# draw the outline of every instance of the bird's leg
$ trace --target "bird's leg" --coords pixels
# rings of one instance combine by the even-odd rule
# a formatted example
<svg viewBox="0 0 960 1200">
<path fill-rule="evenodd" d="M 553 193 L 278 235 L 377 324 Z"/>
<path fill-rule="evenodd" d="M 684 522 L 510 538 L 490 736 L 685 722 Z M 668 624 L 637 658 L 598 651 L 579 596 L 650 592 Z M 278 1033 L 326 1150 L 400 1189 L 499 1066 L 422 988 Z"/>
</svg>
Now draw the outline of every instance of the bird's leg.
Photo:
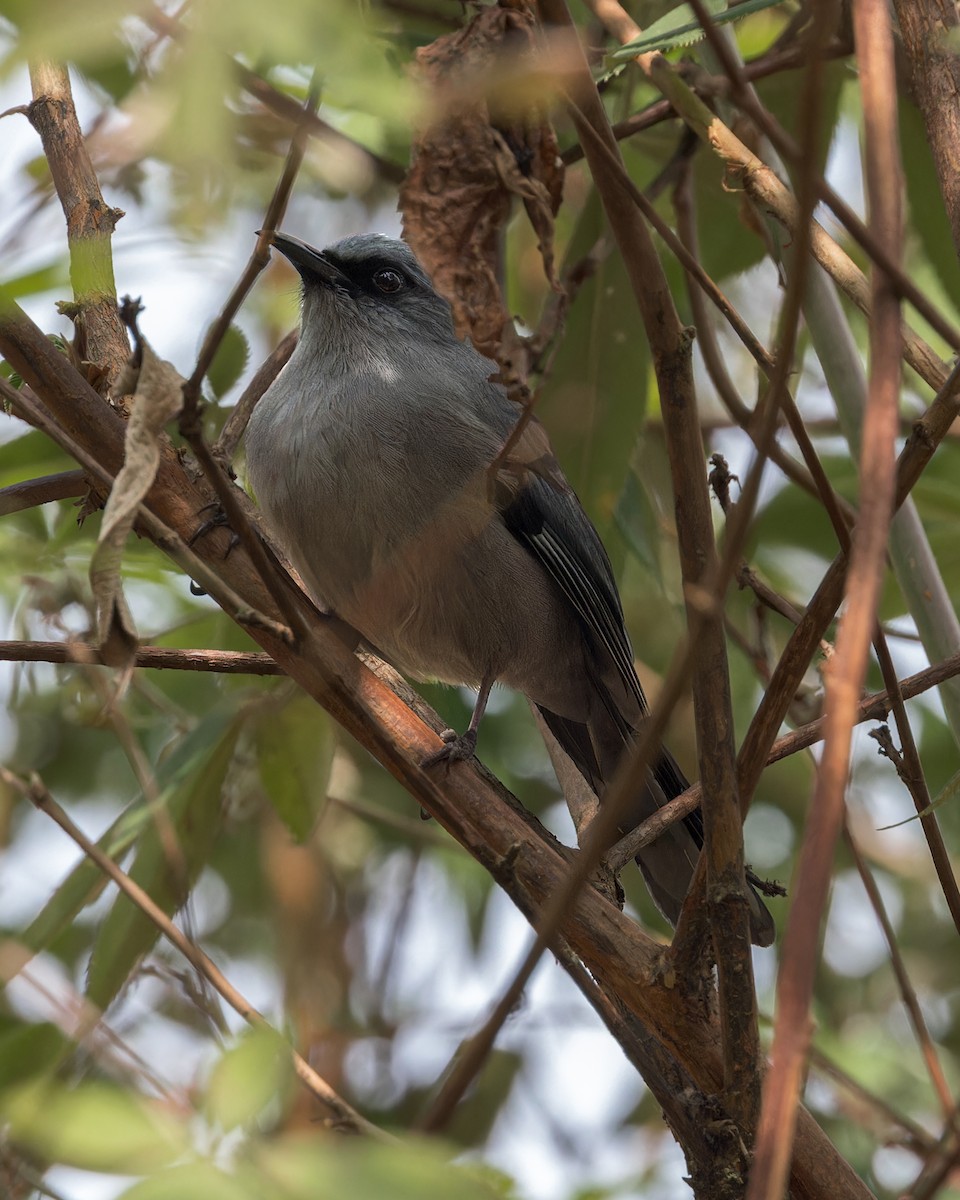
<svg viewBox="0 0 960 1200">
<path fill-rule="evenodd" d="M 479 724 L 484 713 L 495 678 L 487 675 L 480 683 L 477 698 L 469 724 L 465 732 L 461 736 L 451 729 L 446 730 L 440 735 L 445 744 L 441 749 L 427 757 L 421 765 L 426 768 L 439 764 L 466 760 L 473 756 L 477 745 Z"/>
<path fill-rule="evenodd" d="M 229 520 L 219 501 L 213 500 L 202 506 L 200 512 L 212 511 L 212 515 L 201 522 L 188 540 L 188 546 L 192 547 L 199 539 L 215 529 L 225 527 L 230 530 L 230 540 L 224 558 L 228 557 L 231 552 L 240 542 L 240 537 L 229 524 Z"/>
</svg>

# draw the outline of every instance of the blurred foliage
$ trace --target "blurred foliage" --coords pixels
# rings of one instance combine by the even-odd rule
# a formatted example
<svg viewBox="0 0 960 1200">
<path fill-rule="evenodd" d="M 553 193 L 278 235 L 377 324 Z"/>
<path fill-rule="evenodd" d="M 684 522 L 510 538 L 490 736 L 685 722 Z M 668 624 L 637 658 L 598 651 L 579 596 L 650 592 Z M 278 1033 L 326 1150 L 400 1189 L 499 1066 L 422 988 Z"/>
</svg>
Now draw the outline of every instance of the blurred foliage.
<svg viewBox="0 0 960 1200">
<path fill-rule="evenodd" d="M 20 1200 L 50 1168 L 49 1186 L 72 1198 L 76 1170 L 99 1173 L 105 1194 L 160 1198 L 510 1196 L 675 1198 L 688 1192 L 657 1106 L 559 969 L 546 962 L 441 1143 L 411 1137 L 460 1041 L 485 1014 L 525 943 L 526 930 L 476 862 L 418 814 L 403 789 L 283 680 L 177 671 L 140 671 L 122 698 L 108 670 L 22 663 L 4 669 L 4 759 L 19 773 L 37 772 L 87 833 L 153 895 L 332 1084 L 381 1127 L 404 1132 L 402 1144 L 361 1143 L 329 1133 L 327 1115 L 298 1088 L 274 1037 L 246 1031 L 135 909 L 28 803 L 0 787 L 0 1028 L 0 1188 Z M 417 48 L 461 21 L 460 5 L 292 1 L 198 0 L 181 10 L 109 0 L 0 0 L 5 108 L 30 101 L 24 63 L 36 57 L 67 58 L 91 151 L 109 202 L 129 210 L 114 251 L 147 303 L 152 340 L 181 347 L 182 374 L 231 286 L 202 291 L 207 310 L 198 324 L 189 305 L 224 261 L 238 277 L 280 171 L 292 130 L 280 100 L 301 105 L 315 77 L 322 120 L 354 141 L 312 140 L 289 214 L 321 244 L 352 229 L 395 228 L 395 192 L 370 155 L 404 165 L 423 104 L 410 68 Z M 556 227 L 558 258 L 568 270 L 591 259 L 537 401 L 565 467 L 612 552 L 644 684 L 653 695 L 685 630 L 671 497 L 649 347 L 585 166 L 571 167 Z M 872 915 L 843 849 L 816 1002 L 817 1042 L 843 1069 L 936 1138 L 940 1116 Z M 891 765 L 858 734 L 850 824 L 874 866 L 951 1085 L 958 1083 L 956 943 L 915 820 Z M 11 639 L 83 639 L 92 627 L 86 575 L 100 516 L 78 525 L 75 499 L 0 519 L 0 599 Z M 1 297 L 21 300 L 48 330 L 64 330 L 54 304 L 68 298 L 66 242 L 47 164 L 31 139 L 9 156 Z M 782 293 L 754 221 L 715 160 L 694 150 L 694 197 L 704 264 L 765 341 L 771 338 Z M 249 639 L 146 541 L 129 541 L 126 590 L 144 641 L 175 648 L 255 649 Z M 804 606 L 837 544 L 819 504 L 771 471 L 748 548 L 752 565 L 796 607 Z M 960 277 L 920 118 L 901 97 L 910 270 L 956 322 Z M 883 1157 L 906 1136 L 864 1101 L 814 1070 L 807 1101 L 878 1196 L 897 1196 L 920 1169 L 916 1156 Z M 480 756 L 526 804 L 569 841 L 571 830 L 534 725 L 520 699 L 496 691 L 481 733 Z M 293 275 L 271 267 L 224 342 L 206 384 L 216 425 L 296 312 Z M 804 823 L 814 769 L 799 755 L 766 772 L 747 829 L 747 855 L 763 873 L 788 883 Z M 729 596 L 731 679 L 738 737 L 743 735 L 791 627 L 742 591 Z M 960 596 L 960 447 L 950 437 L 913 493 L 951 596 Z M 811 352 L 795 380 L 798 400 L 834 486 L 855 503 L 857 474 Z M 532 330 L 548 297 L 534 237 L 521 210 L 507 232 L 505 271 L 512 311 Z M 0 447 L 0 488 L 73 466 L 43 435 L 7 418 Z M 838 61 L 825 74 L 821 152 L 845 146 L 839 169 L 857 171 L 850 63 Z M 957 742 L 930 698 L 909 705 L 932 793 L 957 776 Z M 684 135 L 671 119 L 634 136 L 623 147 L 631 176 L 645 188 L 669 171 Z M 751 452 L 704 380 L 705 452 L 721 451 L 744 476 Z M 900 590 L 888 580 L 881 616 L 907 635 L 892 642 L 902 674 L 922 666 Z M 750 55 L 761 55 L 787 27 L 789 4 L 737 23 L 735 35 Z M 759 95 L 789 130 L 796 130 L 799 75 L 787 71 L 758 83 Z M 617 120 L 658 98 L 627 68 L 604 87 L 610 114 Z M 454 728 L 466 725 L 472 697 L 433 686 L 423 692 Z M 670 743 L 690 774 L 697 770 L 690 708 L 675 715 Z M 629 903 L 652 928 L 665 929 L 637 878 L 624 878 Z M 758 391 L 752 364 L 734 347 L 729 369 L 748 402 Z M 762 1005 L 771 1008 L 776 950 L 757 956 Z M 954 787 L 938 813 L 952 847 L 960 833 Z M 812 669 L 798 711 L 816 716 L 820 681 Z M 905 422 L 931 397 L 911 379 Z M 679 308 L 688 317 L 682 272 L 667 261 Z M 253 71 L 275 103 L 251 96 L 244 71 Z M 574 143 L 573 128 L 556 113 L 561 148 Z M 655 199 L 662 216 L 674 218 L 669 186 Z M 852 313 L 851 332 L 864 350 L 865 323 Z M 674 6 L 648 4 L 645 23 Z M 782 930 L 788 904 L 772 902 Z"/>
</svg>

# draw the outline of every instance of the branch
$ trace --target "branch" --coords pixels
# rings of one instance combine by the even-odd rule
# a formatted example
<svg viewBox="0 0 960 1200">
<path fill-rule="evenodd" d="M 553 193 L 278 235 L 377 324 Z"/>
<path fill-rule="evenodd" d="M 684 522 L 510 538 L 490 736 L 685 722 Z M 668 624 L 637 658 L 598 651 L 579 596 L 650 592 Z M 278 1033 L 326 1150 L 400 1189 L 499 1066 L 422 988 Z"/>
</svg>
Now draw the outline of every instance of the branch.
<svg viewBox="0 0 960 1200">
<path fill-rule="evenodd" d="M 775 49 L 745 64 L 742 70 L 744 80 L 751 82 L 790 70 L 800 69 L 807 64 L 808 58 L 805 45 L 796 45 L 780 49 Z M 677 116 L 672 104 L 666 99 L 654 102 L 641 111 L 612 125 L 612 132 L 619 142 Z M 698 69 L 690 85 L 698 97 L 720 95 L 729 92 L 730 84 L 726 76 L 708 75 Z M 851 46 L 846 41 L 835 41 L 825 49 L 824 60 L 850 56 Z M 566 166 L 583 160 L 584 150 L 578 142 L 564 150 L 561 156 Z"/>
<path fill-rule="evenodd" d="M 254 408 L 289 360 L 298 341 L 299 331 L 294 330 L 287 334 L 258 369 L 231 411 L 212 450 L 214 457 L 223 465 L 232 461 Z"/>
<path fill-rule="evenodd" d="M 286 209 L 290 194 L 302 162 L 307 138 L 306 125 L 301 121 L 296 127 L 280 179 L 274 189 L 254 251 L 222 310 L 206 334 L 194 371 L 183 387 L 183 409 L 180 416 L 180 431 L 189 444 L 214 491 L 233 532 L 246 548 L 286 622 L 299 638 L 305 631 L 295 605 L 291 602 L 288 592 L 274 573 L 268 552 L 241 499 L 241 494 L 204 439 L 199 406 L 202 382 L 213 361 L 217 349 L 242 303 L 259 274 L 268 263 L 270 238 Z M 318 102 L 318 89 L 314 79 L 303 109 L 305 113 L 314 113 Z M 263 376 L 258 372 L 258 385 Z"/>
<path fill-rule="evenodd" d="M 117 222 L 124 212 L 106 205 L 80 129 L 66 69 L 55 64 L 40 61 L 30 69 L 33 99 L 28 111 L 29 120 L 39 134 L 66 220 L 73 290 L 77 308 L 71 315 L 77 331 L 77 352 L 80 360 L 94 364 L 98 390 L 106 395 L 129 358 L 129 346 L 117 311 L 116 292 L 109 242 Z"/>
<path fill-rule="evenodd" d="M 732 179 L 739 180 L 750 197 L 762 210 L 767 211 L 784 227 L 793 239 L 798 238 L 800 217 L 796 199 L 771 168 L 764 163 L 699 99 L 660 54 L 644 54 L 635 59 L 652 83 L 659 88 L 685 122 L 724 162 Z M 869 319 L 871 315 L 870 291 L 866 278 L 853 261 L 815 220 L 810 233 L 812 253 L 822 267 Z M 948 367 L 925 341 L 904 323 L 901 334 L 904 358 L 932 388 L 939 389 L 948 375 Z M 611 32 L 624 44 L 636 37 L 641 31 L 616 0 L 590 0 L 591 5 Z M 942 316 L 929 306 L 901 272 L 897 277 L 898 285 L 908 290 L 912 302 L 923 304 L 924 313 L 946 337 L 951 346 L 960 349 L 960 333 L 945 325 Z"/>
<path fill-rule="evenodd" d="M 766 1079 L 755 1160 L 747 1191 L 747 1200 L 771 1200 L 782 1195 L 787 1185 L 794 1121 L 811 1029 L 809 1010 L 819 949 L 820 925 L 831 879 L 835 846 L 843 822 L 852 730 L 867 663 L 886 560 L 887 537 L 894 508 L 896 477 L 894 453 L 900 380 L 900 307 L 892 279 L 875 267 L 872 274 L 870 342 L 870 395 L 864 421 L 860 469 L 861 497 L 860 514 L 853 533 L 844 617 L 826 680 L 826 737 L 794 886 L 794 901 L 784 935 L 771 1070 Z M 885 0 L 854 0 L 853 12 L 866 136 L 866 177 L 872 230 L 898 262 L 902 246 L 901 179 L 897 124 L 893 37 Z"/>
<path fill-rule="evenodd" d="M 27 798 L 58 825 L 96 865 L 153 923 L 164 937 L 177 948 L 198 972 L 242 1018 L 253 1027 L 267 1031 L 288 1049 L 296 1074 L 305 1087 L 334 1113 L 338 1127 L 356 1133 L 361 1133 L 392 1144 L 396 1139 L 370 1122 L 354 1109 L 291 1047 L 287 1041 L 229 981 L 206 954 L 180 931 L 162 909 L 107 855 L 83 834 L 49 792 L 36 774 L 27 785 L 6 768 L 0 767 L 0 778 Z"/>
<path fill-rule="evenodd" d="M 262 676 L 282 675 L 283 671 L 270 656 L 262 653 L 196 649 L 179 649 L 151 646 L 139 646 L 134 653 L 134 666 L 143 667 L 226 674 L 248 674 Z M 80 664 L 110 666 L 98 649 L 87 643 L 0 641 L 0 661 L 25 662 L 47 662 L 55 664 Z"/>
<path fill-rule="evenodd" d="M 89 490 L 83 470 L 70 470 L 9 485 L 0 490 L 0 517 L 63 499 L 82 496 Z"/>
<path fill-rule="evenodd" d="M 569 864 L 537 822 L 476 764 L 456 764 L 439 780 L 418 765 L 442 744 L 432 728 L 358 661 L 333 631 L 332 625 L 304 607 L 310 636 L 296 648 L 267 628 L 251 628 L 251 633 L 275 661 L 391 772 L 425 809 L 492 874 L 532 923 L 538 919 L 546 900 L 564 885 Z M 704 1094 L 717 1093 L 723 1078 L 716 1025 L 662 978 L 662 948 L 590 888 L 563 915 L 560 934 L 609 996 L 620 996 L 626 1009 L 661 1047 L 665 1047 Z M 27 318 L 14 307 L 0 312 L 0 350 L 42 401 L 49 413 L 106 472 L 116 473 L 123 453 L 123 423 Z M 812 1197 L 829 1193 L 838 1200 L 862 1200 L 865 1190 L 810 1116 L 802 1113 L 793 1173 L 799 1197 Z M 194 530 L 197 513 L 207 499 L 186 474 L 172 450 L 165 450 L 146 503 L 152 513 L 183 540 Z M 250 607 L 273 613 L 272 601 L 241 546 L 224 559 L 225 533 L 203 541 L 194 556 Z"/>
<path fill-rule="evenodd" d="M 843 839 L 852 855 L 869 900 L 886 941 L 892 967 L 907 1013 L 929 1074 L 931 1083 L 940 1103 L 945 1122 L 950 1126 L 955 1114 L 955 1103 L 927 1026 L 920 1004 L 898 944 L 895 931 L 886 910 L 881 893 L 870 869 L 850 831 L 849 825 L 844 823 Z"/>
<path fill-rule="evenodd" d="M 702 807 L 705 835 L 701 864 L 705 865 L 708 884 L 706 909 L 717 964 L 724 1063 L 724 1101 L 748 1145 L 752 1140 L 759 1095 L 759 1039 L 750 942 L 749 909 L 743 859 L 742 825 L 737 794 L 732 709 L 721 601 L 724 589 L 717 560 L 693 379 L 689 335 L 681 323 L 648 227 L 618 179 L 625 171 L 600 98 L 582 53 L 572 75 L 576 102 L 570 107 L 597 189 L 626 268 L 646 332 L 657 377 L 672 477 L 677 528 L 689 623 L 697 649 L 692 676 L 701 781 L 709 802 Z M 568 31 L 572 23 L 564 0 L 541 0 L 541 9 L 549 22 Z M 717 1164 L 718 1172 L 744 1170 L 746 1164 L 734 1157 Z M 709 597 L 709 608 L 698 602 L 699 596 Z"/>
<path fill-rule="evenodd" d="M 619 841 L 605 856 L 606 865 L 615 873 L 619 873 L 625 865 L 634 859 L 638 851 L 661 835 L 668 826 L 697 808 L 703 801 L 701 785 L 696 782 L 680 796 L 670 802 Z M 771 746 L 764 765 L 771 765 L 822 741 L 825 735 L 825 717 L 820 717 L 777 739 Z M 940 685 L 945 681 L 960 675 L 960 652 L 941 663 L 899 681 L 900 693 L 904 699 L 910 699 Z M 855 724 L 885 719 L 893 706 L 893 696 L 886 690 L 865 697 L 860 701 Z"/>
</svg>

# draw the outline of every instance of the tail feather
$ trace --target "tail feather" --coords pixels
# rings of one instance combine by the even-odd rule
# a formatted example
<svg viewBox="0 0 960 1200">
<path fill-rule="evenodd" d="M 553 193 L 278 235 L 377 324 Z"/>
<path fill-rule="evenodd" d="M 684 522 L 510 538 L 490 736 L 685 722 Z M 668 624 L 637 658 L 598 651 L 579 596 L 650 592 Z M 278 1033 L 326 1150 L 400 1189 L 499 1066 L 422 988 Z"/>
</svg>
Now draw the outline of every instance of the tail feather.
<svg viewBox="0 0 960 1200">
<path fill-rule="evenodd" d="M 636 860 L 652 897 L 665 918 L 675 926 L 692 879 L 703 843 L 702 815 L 699 808 L 672 825 L 657 841 L 639 851 Z M 595 720 L 588 724 L 559 716 L 538 704 L 537 709 L 557 742 L 600 800 L 633 733 L 623 731 L 622 721 Z M 622 835 L 630 831 L 690 786 L 668 749 L 662 748 L 643 788 L 620 826 Z M 772 944 L 776 932 L 773 919 L 751 884 L 748 891 L 752 941 L 760 947 Z"/>
</svg>

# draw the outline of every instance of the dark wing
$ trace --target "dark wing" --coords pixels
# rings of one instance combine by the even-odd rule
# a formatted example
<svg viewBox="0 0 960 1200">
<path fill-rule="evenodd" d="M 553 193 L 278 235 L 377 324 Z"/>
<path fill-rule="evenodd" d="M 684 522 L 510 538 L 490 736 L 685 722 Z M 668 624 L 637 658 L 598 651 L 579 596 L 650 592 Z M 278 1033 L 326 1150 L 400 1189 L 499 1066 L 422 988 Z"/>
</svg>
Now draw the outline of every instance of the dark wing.
<svg viewBox="0 0 960 1200">
<path fill-rule="evenodd" d="M 624 745 L 636 733 L 602 677 L 601 660 L 611 663 L 625 691 L 636 699 L 641 713 L 647 712 L 647 703 L 634 668 L 632 648 L 625 627 L 622 607 L 608 556 L 597 533 L 569 485 L 558 483 L 559 473 L 542 472 L 533 467 L 519 478 L 515 470 L 503 495 L 502 517 L 508 529 L 553 579 L 577 615 L 597 666 L 592 682 Z M 610 771 L 604 771 L 587 726 L 539 708 L 553 735 L 598 793 Z M 669 751 L 661 750 L 652 772 L 667 800 L 685 792 L 688 784 Z M 702 819 L 698 810 L 684 821 L 698 846 L 702 845 Z"/>
</svg>

